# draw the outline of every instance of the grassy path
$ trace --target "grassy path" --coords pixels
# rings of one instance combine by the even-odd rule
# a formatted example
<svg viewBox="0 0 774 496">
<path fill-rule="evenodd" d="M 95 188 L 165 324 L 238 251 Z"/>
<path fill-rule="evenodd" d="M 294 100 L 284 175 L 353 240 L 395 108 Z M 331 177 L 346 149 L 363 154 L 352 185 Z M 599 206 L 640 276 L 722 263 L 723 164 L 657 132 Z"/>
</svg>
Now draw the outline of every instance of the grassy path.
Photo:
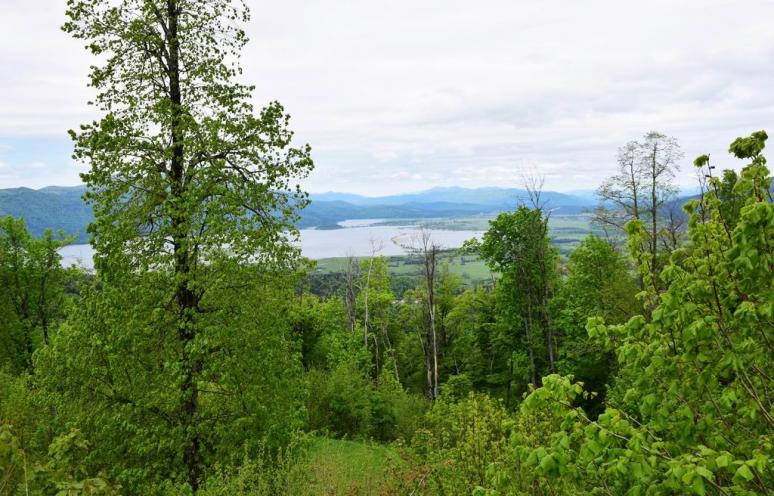
<svg viewBox="0 0 774 496">
<path fill-rule="evenodd" d="M 301 463 L 300 472 L 307 474 L 300 495 L 305 496 L 379 496 L 391 494 L 389 489 L 390 469 L 400 463 L 399 455 L 389 446 L 353 441 L 316 438 L 310 445 L 308 455 Z"/>
</svg>

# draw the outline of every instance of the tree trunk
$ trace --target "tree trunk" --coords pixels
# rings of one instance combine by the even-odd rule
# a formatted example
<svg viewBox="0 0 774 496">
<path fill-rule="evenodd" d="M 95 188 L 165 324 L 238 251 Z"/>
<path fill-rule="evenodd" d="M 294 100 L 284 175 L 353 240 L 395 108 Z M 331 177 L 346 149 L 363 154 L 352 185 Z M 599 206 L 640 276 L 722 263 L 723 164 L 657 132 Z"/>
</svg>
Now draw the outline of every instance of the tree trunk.
<svg viewBox="0 0 774 496">
<path fill-rule="evenodd" d="M 531 382 L 533 386 L 538 387 L 536 366 L 532 336 L 532 323 L 533 325 L 532 312 L 531 291 L 529 285 L 527 287 L 527 319 L 525 323 L 525 332 L 527 340 L 528 354 L 529 355 L 530 367 Z"/>
<path fill-rule="evenodd" d="M 354 334 L 356 323 L 356 297 L 354 280 L 355 270 L 355 265 L 356 261 L 353 257 L 349 257 L 347 261 L 346 284 L 344 300 L 350 327 L 350 332 Z"/>
<path fill-rule="evenodd" d="M 193 356 L 191 349 L 196 336 L 194 315 L 198 307 L 198 297 L 191 288 L 192 276 L 190 248 L 188 242 L 188 222 L 185 214 L 180 211 L 185 203 L 186 181 L 184 163 L 184 135 L 182 127 L 183 112 L 180 79 L 180 42 L 178 36 L 178 30 L 180 10 L 176 0 L 167 0 L 168 32 L 167 36 L 169 79 L 169 94 L 171 102 L 171 130 L 170 134 L 171 150 L 170 174 L 171 184 L 172 213 L 174 264 L 174 273 L 177 286 L 175 298 L 179 313 L 178 322 L 178 337 L 181 343 L 182 352 L 181 361 L 182 379 L 180 387 L 182 402 L 182 420 L 186 445 L 183 456 L 187 471 L 187 481 L 194 492 L 198 490 L 201 474 L 202 459 L 197 417 L 199 393 L 196 376 L 202 371 L 201 359 Z"/>
<path fill-rule="evenodd" d="M 425 358 L 428 375 L 428 395 L 430 399 L 434 401 L 439 396 L 439 360 L 438 343 L 436 325 L 436 313 L 434 291 L 435 287 L 437 256 L 438 248 L 431 240 L 428 233 L 422 232 L 422 239 L 421 254 L 423 257 L 423 265 L 426 290 L 427 291 L 426 300 L 428 315 L 428 323 L 427 338 L 428 344 Z"/>
<path fill-rule="evenodd" d="M 436 312 L 434 294 L 436 263 L 436 247 L 431 243 L 429 249 L 426 250 L 426 280 L 428 296 L 427 297 L 432 347 L 432 390 L 431 399 L 436 400 L 439 394 L 438 375 L 438 347 L 436 325 Z"/>
<path fill-rule="evenodd" d="M 657 161 L 658 145 L 654 143 L 652 152 L 651 163 L 651 231 L 650 235 L 651 269 L 651 274 L 655 283 L 656 273 L 658 268 L 657 265 L 657 216 L 658 212 L 657 195 L 657 184 L 658 180 Z"/>
<path fill-rule="evenodd" d="M 640 220 L 641 216 L 639 202 L 639 186 L 638 175 L 641 177 L 642 170 L 637 170 L 634 157 L 632 157 L 629 163 L 629 170 L 631 182 L 630 184 L 632 196 L 632 215 L 635 220 Z M 638 286 L 640 291 L 644 290 L 644 280 L 642 274 L 638 272 L 637 276 Z"/>
<path fill-rule="evenodd" d="M 368 271 L 366 277 L 366 286 L 364 294 L 364 331 L 363 342 L 366 349 L 368 348 L 368 340 L 369 318 L 369 306 L 368 301 L 370 290 L 370 282 L 373 265 L 373 254 L 369 260 Z"/>
<path fill-rule="evenodd" d="M 542 297 L 543 301 L 539 302 L 544 325 L 545 327 L 546 343 L 548 351 L 549 365 L 549 369 L 551 373 L 556 372 L 555 361 L 555 346 L 553 333 L 550 316 L 548 310 L 548 306 L 550 297 L 547 267 L 546 261 L 545 242 L 547 235 L 547 219 L 543 224 L 543 228 L 541 232 L 539 255 L 542 289 Z"/>
<path fill-rule="evenodd" d="M 438 375 L 439 375 L 438 368 L 438 349 L 436 328 L 435 315 L 434 302 L 430 302 L 430 317 L 432 337 L 433 365 L 433 400 L 437 399 L 439 394 Z"/>
</svg>

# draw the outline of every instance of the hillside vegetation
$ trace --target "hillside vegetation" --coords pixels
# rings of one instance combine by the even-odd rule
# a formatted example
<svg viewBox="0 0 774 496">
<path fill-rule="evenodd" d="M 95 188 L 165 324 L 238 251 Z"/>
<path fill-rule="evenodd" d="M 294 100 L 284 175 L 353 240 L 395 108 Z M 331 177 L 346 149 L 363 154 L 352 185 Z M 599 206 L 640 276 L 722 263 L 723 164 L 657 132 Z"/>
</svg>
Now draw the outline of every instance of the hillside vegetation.
<svg viewBox="0 0 774 496">
<path fill-rule="evenodd" d="M 298 225 L 310 201 L 299 185 L 314 169 L 310 145 L 296 142 L 285 108 L 275 100 L 258 109 L 238 62 L 250 13 L 245 3 L 226 0 L 68 0 L 63 30 L 84 45 L 94 58 L 89 77 L 96 119 L 71 132 L 74 159 L 89 168 L 82 176 L 94 217 L 87 230 L 95 253 L 93 273 L 61 266 L 60 248 L 72 240 L 50 230 L 31 232 L 23 217 L 4 216 L 0 226 L 0 495 L 257 496 L 338 495 L 510 496 L 732 496 L 771 495 L 774 485 L 774 210 L 764 130 L 734 139 L 728 149 L 739 167 L 720 171 L 707 154 L 694 159 L 701 194 L 675 209 L 682 152 L 677 139 L 652 130 L 620 147 L 615 171 L 601 181 L 597 194 L 605 200 L 592 212 L 595 232 L 576 240 L 563 256 L 549 222 L 557 214 L 533 180 L 526 199 L 489 218 L 482 236 L 467 241 L 459 252 L 444 251 L 428 229 L 418 233 L 407 259 L 350 258 L 321 285 L 298 247 Z M 27 206 L 39 213 L 74 192 L 58 189 L 5 193 L 39 198 Z M 463 280 L 456 269 L 464 262 L 495 275 L 483 283 Z"/>
</svg>

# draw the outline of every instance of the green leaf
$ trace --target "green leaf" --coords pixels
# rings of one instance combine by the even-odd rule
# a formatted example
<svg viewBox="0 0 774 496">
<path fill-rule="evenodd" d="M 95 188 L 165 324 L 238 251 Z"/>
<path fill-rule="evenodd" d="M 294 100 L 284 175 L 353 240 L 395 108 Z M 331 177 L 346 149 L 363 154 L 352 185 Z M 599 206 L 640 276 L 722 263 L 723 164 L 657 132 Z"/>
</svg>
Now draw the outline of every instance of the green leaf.
<svg viewBox="0 0 774 496">
<path fill-rule="evenodd" d="M 722 454 L 715 459 L 715 462 L 719 468 L 724 468 L 729 466 L 732 460 L 731 456 L 727 454 Z"/>
<path fill-rule="evenodd" d="M 734 480 L 743 480 L 748 482 L 754 478 L 754 475 L 750 468 L 746 464 L 742 464 L 737 470 L 734 476 Z"/>
</svg>

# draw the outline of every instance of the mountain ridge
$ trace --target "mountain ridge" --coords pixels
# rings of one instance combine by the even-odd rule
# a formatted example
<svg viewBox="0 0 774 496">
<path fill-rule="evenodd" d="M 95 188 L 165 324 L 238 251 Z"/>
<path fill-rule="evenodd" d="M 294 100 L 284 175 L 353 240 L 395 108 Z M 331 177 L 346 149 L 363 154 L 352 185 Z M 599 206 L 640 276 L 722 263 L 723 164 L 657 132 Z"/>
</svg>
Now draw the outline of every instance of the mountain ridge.
<svg viewBox="0 0 774 496">
<path fill-rule="evenodd" d="M 523 201 L 528 201 L 529 195 L 526 189 L 520 188 L 483 187 L 475 188 L 470 188 L 455 186 L 449 187 L 436 187 L 424 190 L 393 195 L 377 196 L 367 196 L 350 193 L 330 192 L 309 194 L 312 199 L 322 201 L 340 200 L 359 205 L 397 205 L 415 202 L 426 203 L 443 201 L 448 202 L 503 206 L 507 205 L 512 207 Z M 543 200 L 556 206 L 587 206 L 593 204 L 589 199 L 579 195 L 553 191 L 543 191 L 541 195 Z"/>
<path fill-rule="evenodd" d="M 350 193 L 333 192 L 310 194 L 311 203 L 302 213 L 298 228 L 336 228 L 339 222 L 350 219 L 380 219 L 457 217 L 490 214 L 514 208 L 519 203 L 528 201 L 528 194 L 524 189 L 488 187 L 484 188 L 440 187 L 417 192 L 377 197 L 371 197 Z M 88 239 L 85 228 L 93 219 L 91 209 L 81 198 L 86 189 L 84 185 L 74 186 L 48 186 L 37 189 L 22 187 L 0 189 L 0 216 L 10 215 L 24 218 L 29 230 L 35 235 L 41 235 L 46 228 L 61 230 L 68 235 L 76 235 L 79 242 Z M 593 205 L 590 201 L 564 193 L 544 191 L 540 197 L 547 207 L 565 214 L 576 214 Z"/>
</svg>

